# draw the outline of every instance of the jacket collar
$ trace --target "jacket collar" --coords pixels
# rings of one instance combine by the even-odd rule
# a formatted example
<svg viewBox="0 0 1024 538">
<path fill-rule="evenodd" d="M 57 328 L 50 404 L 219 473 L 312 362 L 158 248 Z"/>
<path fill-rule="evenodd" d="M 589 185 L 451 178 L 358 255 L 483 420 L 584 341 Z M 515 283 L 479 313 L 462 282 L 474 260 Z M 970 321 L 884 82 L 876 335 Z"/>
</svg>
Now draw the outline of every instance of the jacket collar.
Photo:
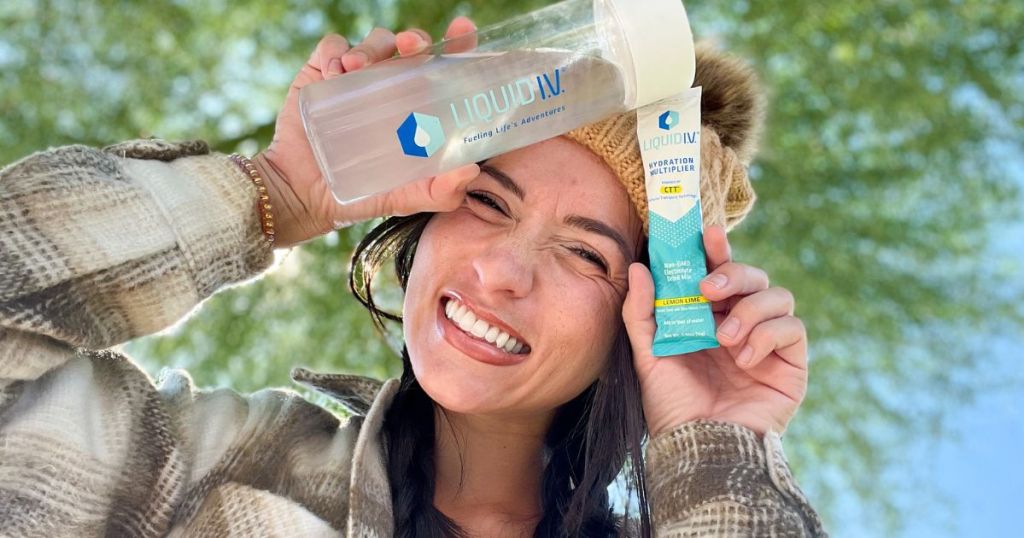
<svg viewBox="0 0 1024 538">
<path fill-rule="evenodd" d="M 378 393 L 386 382 L 374 378 L 352 374 L 330 374 L 314 372 L 305 368 L 298 367 L 291 370 L 291 379 L 295 382 L 330 397 L 344 408 L 349 413 L 355 415 L 366 415 Z"/>
<path fill-rule="evenodd" d="M 301 368 L 294 368 L 291 374 L 293 380 L 334 399 L 353 415 L 347 420 L 362 420 L 353 451 L 348 503 L 349 509 L 346 536 L 375 537 L 384 538 L 394 536 L 394 524 L 390 486 L 387 473 L 385 445 L 382 436 L 382 427 L 386 413 L 399 389 L 400 381 L 397 377 L 384 381 L 353 374 L 320 374 Z"/>
</svg>

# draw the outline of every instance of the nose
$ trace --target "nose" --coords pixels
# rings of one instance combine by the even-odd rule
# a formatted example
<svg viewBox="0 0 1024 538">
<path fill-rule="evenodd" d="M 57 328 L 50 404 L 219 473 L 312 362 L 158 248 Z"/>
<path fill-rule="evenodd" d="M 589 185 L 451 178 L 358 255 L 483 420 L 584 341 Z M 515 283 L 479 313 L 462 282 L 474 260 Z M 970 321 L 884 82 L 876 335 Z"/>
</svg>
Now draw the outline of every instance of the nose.
<svg viewBox="0 0 1024 538">
<path fill-rule="evenodd" d="M 473 259 L 472 265 L 482 287 L 489 291 L 499 293 L 506 293 L 514 297 L 522 297 L 527 295 L 533 287 L 534 269 L 528 246 L 524 241 L 509 239 L 495 243 L 480 251 Z"/>
</svg>

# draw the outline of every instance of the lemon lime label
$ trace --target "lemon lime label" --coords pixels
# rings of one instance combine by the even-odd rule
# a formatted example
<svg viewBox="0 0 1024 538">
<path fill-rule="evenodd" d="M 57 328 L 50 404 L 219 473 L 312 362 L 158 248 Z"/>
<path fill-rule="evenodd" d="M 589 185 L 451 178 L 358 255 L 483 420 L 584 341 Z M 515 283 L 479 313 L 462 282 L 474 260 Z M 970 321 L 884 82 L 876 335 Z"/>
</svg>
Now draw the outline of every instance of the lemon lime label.
<svg viewBox="0 0 1024 538">
<path fill-rule="evenodd" d="M 680 297 L 661 299 L 656 299 L 655 303 L 655 307 L 661 307 L 702 303 L 707 303 L 708 299 L 701 295 L 696 296 Z"/>
</svg>

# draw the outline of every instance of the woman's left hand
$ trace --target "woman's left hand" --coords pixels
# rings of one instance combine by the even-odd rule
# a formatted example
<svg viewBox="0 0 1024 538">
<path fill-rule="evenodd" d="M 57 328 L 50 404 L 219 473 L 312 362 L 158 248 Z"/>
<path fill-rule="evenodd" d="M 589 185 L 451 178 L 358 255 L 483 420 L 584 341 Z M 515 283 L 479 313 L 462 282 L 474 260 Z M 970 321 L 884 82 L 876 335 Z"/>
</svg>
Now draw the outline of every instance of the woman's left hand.
<svg viewBox="0 0 1024 538">
<path fill-rule="evenodd" d="M 656 326 L 654 314 L 654 286 L 650 271 L 640 263 L 631 264 L 629 275 L 629 289 L 623 308 L 623 317 L 631 342 L 649 433 L 653 437 L 689 421 L 702 418 L 737 423 L 762 435 L 771 429 L 781 434 L 803 400 L 807 385 L 807 336 L 803 323 L 793 315 L 795 304 L 792 293 L 781 287 L 769 287 L 768 275 L 761 269 L 732 261 L 730 248 L 724 227 L 706 227 L 704 235 L 709 274 L 700 284 L 701 293 L 711 302 L 721 347 L 666 357 L 653 357 L 652 347 Z"/>
</svg>

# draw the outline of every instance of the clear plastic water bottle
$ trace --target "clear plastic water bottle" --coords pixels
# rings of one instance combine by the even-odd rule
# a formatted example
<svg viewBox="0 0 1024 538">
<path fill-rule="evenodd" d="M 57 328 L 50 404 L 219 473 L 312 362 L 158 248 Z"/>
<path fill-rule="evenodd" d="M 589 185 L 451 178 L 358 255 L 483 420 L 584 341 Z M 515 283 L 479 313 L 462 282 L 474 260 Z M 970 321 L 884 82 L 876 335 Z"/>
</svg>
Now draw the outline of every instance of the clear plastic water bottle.
<svg viewBox="0 0 1024 538">
<path fill-rule="evenodd" d="M 424 54 L 389 59 L 345 75 L 305 86 L 300 93 L 300 110 L 316 159 L 338 202 L 346 203 L 559 135 L 586 124 L 660 100 L 692 86 L 695 64 L 692 35 L 681 0 L 568 0 L 430 47 Z M 469 48 L 461 45 L 475 41 L 478 45 L 470 52 L 446 53 Z"/>
</svg>

